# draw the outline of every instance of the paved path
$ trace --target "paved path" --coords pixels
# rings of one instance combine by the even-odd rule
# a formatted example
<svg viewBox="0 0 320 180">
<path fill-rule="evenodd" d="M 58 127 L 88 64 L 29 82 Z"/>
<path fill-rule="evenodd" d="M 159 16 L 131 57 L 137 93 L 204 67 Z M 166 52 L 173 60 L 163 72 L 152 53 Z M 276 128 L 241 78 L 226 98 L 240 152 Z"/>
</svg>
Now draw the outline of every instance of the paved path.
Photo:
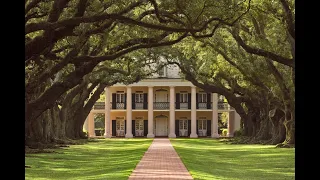
<svg viewBox="0 0 320 180">
<path fill-rule="evenodd" d="M 152 180 L 156 179 L 167 180 L 191 180 L 193 179 L 177 154 L 168 138 L 155 138 L 145 154 L 134 170 L 130 176 L 128 180 Z"/>
</svg>

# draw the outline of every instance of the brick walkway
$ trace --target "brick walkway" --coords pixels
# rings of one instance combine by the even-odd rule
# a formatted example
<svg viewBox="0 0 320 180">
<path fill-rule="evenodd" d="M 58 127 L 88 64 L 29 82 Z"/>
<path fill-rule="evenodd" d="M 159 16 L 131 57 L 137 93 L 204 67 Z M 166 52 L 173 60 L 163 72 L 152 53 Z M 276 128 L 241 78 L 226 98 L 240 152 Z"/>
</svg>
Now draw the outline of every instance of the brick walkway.
<svg viewBox="0 0 320 180">
<path fill-rule="evenodd" d="M 166 138 L 155 138 L 145 154 L 134 170 L 130 176 L 128 180 L 152 180 L 156 179 L 167 180 L 189 180 L 193 179 L 184 165 L 168 139 Z"/>
</svg>

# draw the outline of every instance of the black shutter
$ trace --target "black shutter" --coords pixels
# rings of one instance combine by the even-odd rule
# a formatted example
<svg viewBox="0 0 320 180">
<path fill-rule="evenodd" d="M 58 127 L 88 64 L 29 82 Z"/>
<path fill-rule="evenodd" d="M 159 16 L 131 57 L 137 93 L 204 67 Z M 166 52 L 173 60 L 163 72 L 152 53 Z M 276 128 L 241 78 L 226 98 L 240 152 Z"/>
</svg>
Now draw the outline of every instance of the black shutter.
<svg viewBox="0 0 320 180">
<path fill-rule="evenodd" d="M 207 93 L 207 109 L 211 109 L 211 93 Z"/>
<path fill-rule="evenodd" d="M 175 132 L 177 138 L 179 135 L 179 120 L 175 120 Z"/>
<path fill-rule="evenodd" d="M 125 135 L 127 131 L 126 126 L 127 128 L 127 121 L 125 119 L 125 127 L 124 125 L 125 129 Z"/>
<path fill-rule="evenodd" d="M 196 109 L 199 109 L 199 104 L 198 95 L 200 94 L 196 93 Z"/>
<path fill-rule="evenodd" d="M 191 109 L 191 93 L 188 93 L 188 109 Z"/>
<path fill-rule="evenodd" d="M 112 136 L 116 136 L 116 120 L 112 120 Z"/>
<path fill-rule="evenodd" d="M 143 109 L 148 109 L 147 100 L 148 96 L 147 93 L 145 93 L 143 94 L 144 98 Z"/>
<path fill-rule="evenodd" d="M 180 109 L 180 93 L 176 93 L 176 109 Z"/>
<path fill-rule="evenodd" d="M 188 136 L 190 136 L 191 132 L 191 120 L 188 120 Z"/>
<path fill-rule="evenodd" d="M 211 120 L 207 120 L 207 136 L 210 136 L 211 138 Z"/>
<path fill-rule="evenodd" d="M 124 109 L 126 109 L 126 108 L 127 102 L 126 104 L 127 100 L 127 94 L 125 92 L 124 97 Z"/>
<path fill-rule="evenodd" d="M 135 135 L 135 120 L 132 120 L 132 133 L 134 137 Z"/>
<path fill-rule="evenodd" d="M 135 93 L 132 93 L 132 109 L 135 109 Z"/>
<path fill-rule="evenodd" d="M 197 136 L 199 134 L 198 130 L 199 122 L 200 121 L 196 120 L 196 130 Z"/>
<path fill-rule="evenodd" d="M 148 120 L 144 120 L 144 136 L 147 136 L 148 132 Z"/>
<path fill-rule="evenodd" d="M 116 93 L 112 93 L 112 109 L 116 109 Z"/>
</svg>

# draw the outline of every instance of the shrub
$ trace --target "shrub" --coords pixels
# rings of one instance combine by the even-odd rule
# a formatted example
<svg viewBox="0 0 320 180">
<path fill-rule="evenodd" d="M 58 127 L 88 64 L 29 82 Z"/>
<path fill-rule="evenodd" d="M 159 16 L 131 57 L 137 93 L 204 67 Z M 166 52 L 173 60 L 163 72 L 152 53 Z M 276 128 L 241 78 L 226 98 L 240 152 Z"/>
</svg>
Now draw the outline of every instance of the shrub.
<svg viewBox="0 0 320 180">
<path fill-rule="evenodd" d="M 234 137 L 238 137 L 242 136 L 243 130 L 241 128 L 240 130 L 236 130 L 234 133 Z"/>
<path fill-rule="evenodd" d="M 228 129 L 227 131 L 227 129 L 223 129 L 222 132 L 222 136 L 227 136 Z"/>
<path fill-rule="evenodd" d="M 103 136 L 105 131 L 103 130 L 105 129 L 100 128 L 96 128 L 95 131 L 95 135 L 98 136 Z"/>
</svg>

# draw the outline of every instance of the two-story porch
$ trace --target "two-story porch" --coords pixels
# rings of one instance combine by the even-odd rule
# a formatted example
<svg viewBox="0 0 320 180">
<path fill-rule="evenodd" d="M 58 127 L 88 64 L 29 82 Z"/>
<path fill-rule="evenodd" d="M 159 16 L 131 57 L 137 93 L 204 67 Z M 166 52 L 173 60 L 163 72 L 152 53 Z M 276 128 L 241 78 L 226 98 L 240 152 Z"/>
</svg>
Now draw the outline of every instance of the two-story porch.
<svg viewBox="0 0 320 180">
<path fill-rule="evenodd" d="M 105 113 L 105 137 L 139 137 L 143 136 L 150 137 L 160 136 L 177 137 L 195 137 L 202 136 L 219 137 L 218 132 L 218 111 L 230 112 L 229 124 L 228 129 L 233 132 L 240 127 L 239 117 L 235 117 L 235 111 L 226 102 L 218 102 L 218 94 L 207 93 L 196 87 L 189 84 L 186 87 L 186 82 L 181 83 L 177 82 L 174 85 L 167 86 L 163 85 L 159 86 L 156 82 L 154 86 L 139 86 L 114 86 L 106 88 L 106 101 L 103 103 L 96 103 L 88 117 L 88 132 L 90 137 L 95 137 L 93 117 L 94 113 Z M 228 134 L 232 137 L 232 133 Z"/>
</svg>

